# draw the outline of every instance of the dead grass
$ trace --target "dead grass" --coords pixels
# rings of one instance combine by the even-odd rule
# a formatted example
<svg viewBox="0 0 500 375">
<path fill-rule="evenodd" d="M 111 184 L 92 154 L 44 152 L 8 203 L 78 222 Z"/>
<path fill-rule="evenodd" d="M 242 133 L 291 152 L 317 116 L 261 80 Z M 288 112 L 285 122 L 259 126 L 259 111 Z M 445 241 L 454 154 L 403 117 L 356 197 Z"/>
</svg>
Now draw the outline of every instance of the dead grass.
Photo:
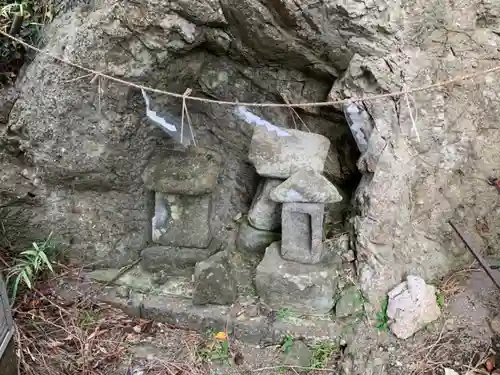
<svg viewBox="0 0 500 375">
<path fill-rule="evenodd" d="M 443 278 L 439 284 L 439 291 L 443 296 L 445 301 L 450 301 L 452 298 L 465 290 L 465 283 L 469 274 L 474 271 L 478 270 L 476 261 L 466 267 L 460 270 L 452 272 L 447 276 Z"/>
<path fill-rule="evenodd" d="M 430 334 L 427 338 L 422 346 L 414 352 L 410 359 L 410 363 L 412 363 L 412 370 L 409 375 L 442 375 L 444 372 L 444 368 L 452 368 L 460 373 L 481 374 L 489 374 L 484 365 L 487 359 L 495 354 L 486 342 L 482 342 L 478 344 L 477 340 L 468 336 L 466 326 L 462 329 L 456 328 L 450 332 L 446 328 L 446 321 L 442 321 L 442 326 L 439 333 Z M 474 271 L 479 271 L 475 262 L 462 270 L 456 271 L 445 277 L 439 285 L 439 293 L 441 293 L 447 304 L 455 296 L 463 292 L 466 288 L 466 281 L 470 273 Z"/>
<path fill-rule="evenodd" d="M 451 368 L 461 373 L 473 370 L 480 374 L 483 370 L 485 361 L 491 352 L 487 345 L 480 346 L 474 345 L 470 345 L 470 338 L 466 335 L 465 330 L 446 331 L 446 327 L 444 323 L 439 334 L 430 336 L 422 347 L 414 352 L 410 360 L 413 365 L 413 369 L 409 375 L 442 375 L 444 372 L 444 368 Z"/>
<path fill-rule="evenodd" d="M 450 300 L 453 297 L 465 290 L 465 288 L 463 285 L 465 280 L 468 273 L 473 270 L 467 267 L 466 269 L 454 272 L 450 275 L 444 278 L 443 282 L 440 285 L 439 289 L 443 294 L 446 301 Z"/>
<path fill-rule="evenodd" d="M 315 369 L 279 364 L 279 353 L 276 352 L 275 364 L 258 368 L 252 366 L 252 362 L 247 360 L 245 351 L 241 345 L 230 337 L 226 346 L 217 338 L 216 331 L 200 334 L 175 328 L 166 324 L 130 317 L 121 311 L 106 304 L 93 302 L 93 292 L 72 293 L 74 300 L 70 301 L 57 294 L 58 284 L 62 281 L 58 277 L 37 285 L 33 292 L 27 292 L 17 300 L 13 313 L 17 328 L 17 341 L 21 375 L 135 375 L 133 369 L 137 369 L 137 374 L 148 375 L 225 375 L 233 374 L 246 375 L 256 373 L 297 374 L 305 371 L 311 375 L 316 374 L 331 373 L 332 369 L 322 368 Z M 160 352 L 153 352 L 145 358 L 144 353 L 137 355 L 136 348 L 153 347 L 158 348 Z M 66 280 L 79 278 L 80 270 L 68 270 L 65 274 Z M 169 343 L 175 350 L 164 347 L 162 343 Z"/>
<path fill-rule="evenodd" d="M 27 292 L 17 300 L 13 313 L 15 319 L 20 373 L 24 375 L 91 375 L 126 374 L 127 366 L 132 368 L 136 365 L 132 360 L 131 348 L 148 337 L 159 335 L 168 330 L 180 335 L 187 335 L 184 331 L 174 329 L 166 325 L 129 317 L 122 312 L 105 304 L 93 302 L 90 298 L 78 298 L 74 301 L 65 300 L 56 294 L 57 278 L 40 284 L 31 292 Z M 196 363 L 194 356 L 191 361 L 185 358 L 181 361 L 150 361 L 142 370 L 145 375 L 169 375 L 206 374 L 201 363 Z M 188 346 L 194 348 L 199 344 L 191 341 Z M 199 340 L 196 335 L 191 335 L 195 340 Z"/>
</svg>

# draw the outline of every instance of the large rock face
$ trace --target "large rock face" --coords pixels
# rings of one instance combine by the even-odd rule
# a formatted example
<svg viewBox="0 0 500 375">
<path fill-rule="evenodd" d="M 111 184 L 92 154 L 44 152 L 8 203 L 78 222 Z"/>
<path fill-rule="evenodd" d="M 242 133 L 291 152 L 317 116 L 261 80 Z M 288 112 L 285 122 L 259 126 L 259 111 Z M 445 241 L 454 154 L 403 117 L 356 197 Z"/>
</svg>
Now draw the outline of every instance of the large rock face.
<svg viewBox="0 0 500 375">
<path fill-rule="evenodd" d="M 257 102 L 282 100 L 282 94 L 290 101 L 320 101 L 325 99 L 334 79 L 347 65 L 352 53 L 380 49 L 377 40 L 389 47 L 391 38 L 377 31 L 376 16 L 359 17 L 357 9 L 323 9 L 311 4 L 305 14 L 278 2 L 265 7 L 256 1 L 170 1 L 125 3 L 111 0 L 102 2 L 99 7 L 83 6 L 59 15 L 47 31 L 44 51 L 109 74 L 163 90 L 182 92 L 188 87 L 193 89 L 192 95 L 228 100 Z M 34 213 L 31 224 L 47 233 L 51 230 L 84 261 L 115 265 L 135 258 L 151 238 L 149 222 L 154 199 L 144 188 L 141 177 L 150 159 L 173 146 L 169 137 L 146 118 L 141 91 L 101 77 L 94 80 L 84 72 L 39 53 L 17 83 L 20 94 L 11 111 L 7 127 L 3 130 L 2 145 L 21 159 L 23 165 L 17 169 L 30 168 L 41 182 L 34 193 L 42 202 Z M 215 236 L 225 237 L 224 232 L 236 229 L 231 219 L 239 212 L 246 212 L 256 187 L 255 172 L 246 159 L 253 127 L 232 114 L 235 108 L 192 102 L 188 105 L 198 145 L 219 152 L 224 162 L 213 199 L 211 222 Z M 332 143 L 325 173 L 340 184 L 348 182 L 355 174 L 352 155 L 357 155 L 350 134 L 339 114 L 309 109 L 300 116 L 310 130 L 327 136 Z M 180 118 L 181 101 L 164 95 L 148 93 L 154 111 Z M 280 126 L 306 128 L 288 109 L 252 111 Z M 366 46 L 353 42 L 360 36 L 352 31 L 354 27 L 372 39 Z M 386 4 L 380 8 L 383 14 L 391 7 Z M 335 57 L 335 50 L 342 51 L 342 59 Z M 313 24 L 307 20 L 319 11 Z M 341 33 L 336 25 L 341 25 L 346 29 Z"/>
<path fill-rule="evenodd" d="M 446 2 L 417 0 L 404 10 L 399 0 L 341 1 L 176 0 L 123 2 L 103 0 L 100 7 L 81 7 L 58 16 L 47 32 L 44 51 L 115 76 L 159 89 L 182 93 L 191 87 L 192 95 L 241 102 L 283 102 L 313 102 L 382 94 L 426 85 L 458 75 L 495 66 L 500 38 L 493 28 L 499 17 L 491 1 L 469 1 L 456 6 Z M 408 273 L 427 279 L 442 275 L 468 255 L 445 221 L 452 218 L 468 231 L 476 245 L 492 249 L 498 248 L 498 193 L 484 181 L 500 173 L 500 158 L 497 103 L 500 91 L 492 74 L 481 79 L 390 97 L 350 105 L 360 108 L 359 116 L 350 118 L 362 153 L 357 165 L 363 176 L 353 198 L 352 237 L 363 295 L 374 305 Z M 104 78 L 81 77 L 86 73 L 39 53 L 18 82 L 19 95 L 3 128 L 0 147 L 9 161 L 2 173 L 3 195 L 11 196 L 17 185 L 37 200 L 26 225 L 47 233 L 51 230 L 84 261 L 116 265 L 135 258 L 151 239 L 150 221 L 155 197 L 145 190 L 141 177 L 151 158 L 176 145 L 166 134 L 147 120 L 141 91 Z M 256 188 L 255 171 L 246 158 L 254 127 L 234 115 L 234 107 L 187 101 L 198 145 L 219 152 L 223 163 L 212 198 L 210 225 L 215 238 L 226 238 L 237 229 L 232 217 L 247 211 Z M 331 107 L 308 107 L 298 111 L 303 122 L 288 108 L 249 108 L 253 113 L 279 126 L 321 133 L 331 141 L 324 174 L 339 186 L 351 186 L 357 173 L 353 160 L 358 157 L 355 142 L 342 115 L 343 105 Z M 180 118 L 182 100 L 150 92 L 153 110 Z M 32 185 L 18 177 L 26 168 Z"/>
<path fill-rule="evenodd" d="M 495 204 L 498 193 L 484 181 L 489 176 L 498 176 L 500 155 L 496 99 L 499 94 L 494 77 L 490 74 L 472 81 L 460 81 L 455 84 L 413 92 L 410 96 L 388 97 L 364 102 L 364 116 L 372 132 L 368 139 L 367 151 L 361 156 L 358 165 L 364 176 L 355 195 L 355 203 L 359 214 L 353 218 L 355 247 L 359 264 L 358 269 L 362 288 L 373 304 L 378 305 L 380 297 L 389 290 L 388 285 L 397 285 L 406 274 L 416 274 L 427 280 L 441 276 L 464 261 L 469 255 L 461 242 L 453 233 L 447 222 L 451 218 L 469 234 L 476 246 L 494 251 L 498 246 L 498 210 Z M 383 58 L 354 56 L 345 74 L 335 84 L 329 97 L 339 99 L 360 95 L 373 95 L 402 90 L 409 87 L 422 87 L 468 73 L 488 69 L 495 65 L 490 59 L 498 57 L 497 46 L 500 39 L 482 20 L 494 14 L 489 8 L 472 1 L 461 7 L 454 7 L 448 3 L 418 1 L 408 9 L 408 20 L 417 19 L 428 24 L 424 26 L 409 22 L 405 25 L 404 44 L 400 50 Z"/>
</svg>

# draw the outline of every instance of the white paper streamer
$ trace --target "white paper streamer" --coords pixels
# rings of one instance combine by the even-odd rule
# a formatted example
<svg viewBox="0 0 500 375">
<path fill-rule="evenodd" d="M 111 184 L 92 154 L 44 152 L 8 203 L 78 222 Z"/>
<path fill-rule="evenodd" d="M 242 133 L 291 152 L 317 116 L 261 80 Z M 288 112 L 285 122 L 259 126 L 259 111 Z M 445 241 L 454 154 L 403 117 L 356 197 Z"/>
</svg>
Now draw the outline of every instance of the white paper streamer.
<svg viewBox="0 0 500 375">
<path fill-rule="evenodd" d="M 360 152 L 363 153 L 367 150 L 368 146 L 368 140 L 371 132 L 367 128 L 371 127 L 365 113 L 354 103 L 350 103 L 349 105 L 344 105 L 344 114 L 356 143 Z"/>
<path fill-rule="evenodd" d="M 264 127 L 270 132 L 276 132 L 277 135 L 281 137 L 290 136 L 290 134 L 276 126 L 256 115 L 252 113 L 242 106 L 238 106 L 235 111 L 235 115 L 250 124 L 257 126 Z"/>
<path fill-rule="evenodd" d="M 173 118 L 173 116 L 167 114 L 163 117 L 161 117 L 154 111 L 150 107 L 150 100 L 145 91 L 146 90 L 141 89 L 142 93 L 145 102 L 146 108 L 146 113 L 147 117 L 160 127 L 173 139 L 185 146 L 187 146 L 194 142 L 193 136 L 191 132 L 189 124 L 185 124 L 183 131 L 182 138 L 181 136 L 181 132 L 177 130 L 182 128 L 181 124 Z M 173 122 L 177 122 L 177 125 L 174 125 Z"/>
<path fill-rule="evenodd" d="M 162 117 L 158 116 L 156 112 L 150 109 L 150 101 L 144 90 L 142 88 L 142 94 L 144 98 L 146 106 L 146 114 L 150 119 L 158 124 L 162 127 L 169 132 L 177 132 L 176 126 L 167 122 Z"/>
</svg>

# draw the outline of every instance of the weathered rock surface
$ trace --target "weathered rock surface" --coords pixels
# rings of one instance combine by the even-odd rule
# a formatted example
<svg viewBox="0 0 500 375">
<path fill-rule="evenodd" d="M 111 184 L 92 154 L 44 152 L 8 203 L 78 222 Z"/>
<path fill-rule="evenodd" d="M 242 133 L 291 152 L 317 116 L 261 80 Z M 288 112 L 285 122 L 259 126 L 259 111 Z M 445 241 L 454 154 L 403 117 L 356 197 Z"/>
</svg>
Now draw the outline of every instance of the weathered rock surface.
<svg viewBox="0 0 500 375">
<path fill-rule="evenodd" d="M 311 203 L 334 203 L 342 201 L 342 197 L 334 185 L 319 173 L 313 170 L 302 169 L 296 172 L 289 178 L 270 192 L 270 197 L 273 201 L 283 203 L 288 202 Z"/>
<path fill-rule="evenodd" d="M 270 131 L 263 127 L 257 127 L 254 132 L 250 146 L 249 157 L 250 161 L 254 164 L 258 174 L 265 177 L 286 179 L 294 173 L 305 168 L 310 168 L 319 172 L 323 172 L 325 163 L 330 145 L 330 141 L 325 137 L 319 134 L 311 133 L 288 129 L 286 130 L 287 136 L 280 135 L 274 131 Z"/>
<path fill-rule="evenodd" d="M 231 26 L 231 32 L 242 37 L 236 48 L 246 51 L 250 60 L 276 61 L 287 66 L 293 66 L 333 75 L 343 71 L 354 53 L 366 55 L 382 55 L 392 48 L 394 43 L 392 36 L 395 30 L 396 23 L 401 16 L 401 7 L 398 1 L 380 1 L 376 4 L 354 3 L 343 4 L 329 3 L 320 4 L 307 0 L 296 3 L 275 3 L 265 6 L 257 0 L 223 0 L 221 4 L 226 20 Z"/>
<path fill-rule="evenodd" d="M 500 314 L 496 314 L 489 322 L 489 325 L 494 334 L 500 336 Z"/>
<path fill-rule="evenodd" d="M 323 244 L 324 245 L 325 255 L 324 259 L 327 259 L 337 257 L 341 257 L 342 261 L 347 262 L 352 262 L 355 260 L 355 256 L 354 251 L 350 249 L 349 244 L 349 236 L 347 232 L 332 238 L 326 239 Z"/>
<path fill-rule="evenodd" d="M 119 3 L 114 0 L 103 0 L 97 6 L 85 7 L 59 6 L 55 20 L 44 32 L 44 51 L 109 74 L 159 89 L 183 93 L 189 86 L 195 95 L 230 100 L 257 102 L 274 101 L 283 94 L 293 103 L 325 100 L 336 76 L 345 69 L 354 53 L 381 54 L 393 48 L 392 30 L 380 33 L 380 23 L 387 25 L 397 20 L 397 1 L 383 2 L 377 7 L 344 7 L 339 13 L 334 6 L 325 12 L 312 3 L 298 8 L 285 4 L 262 4 L 254 0 L 213 2 L 208 0 Z M 107 79 L 76 79 L 83 74 L 68 65 L 57 63 L 50 57 L 39 53 L 24 71 L 17 83 L 19 95 L 10 112 L 7 128 L 0 125 L 2 149 L 19 158 L 22 168 L 36 169 L 42 182 L 36 194 L 40 204 L 32 212 L 25 225 L 47 234 L 52 230 L 59 241 L 71 249 L 71 254 L 90 263 L 99 260 L 100 266 L 124 264 L 137 257 L 145 242 L 139 240 L 150 225 L 148 214 L 150 197 L 144 195 L 143 175 L 152 158 L 177 147 L 172 139 L 146 118 L 144 102 L 141 91 Z M 215 233 L 226 236 L 235 213 L 246 212 L 254 191 L 255 171 L 246 161 L 254 127 L 234 115 L 234 108 L 187 101 L 198 147 L 214 150 L 221 155 L 223 165 L 215 191 L 211 223 Z M 325 172 L 338 183 L 345 183 L 355 176 L 356 148 L 341 115 L 332 111 L 321 115 L 319 110 L 310 108 L 298 112 L 311 132 L 319 133 L 331 139 L 330 155 L 325 165 Z M 152 109 L 161 116 L 168 114 L 180 123 L 182 100 L 148 92 Z M 284 127 L 294 127 L 295 119 L 288 108 L 272 109 L 261 108 L 252 112 Z"/>
<path fill-rule="evenodd" d="M 281 359 L 280 363 L 282 363 L 286 366 L 289 366 L 306 368 L 310 366 L 313 356 L 313 352 L 304 342 L 300 341 L 294 341 L 289 348 L 287 348 L 286 352 L 281 353 Z"/>
<path fill-rule="evenodd" d="M 257 229 L 253 227 L 249 224 L 247 220 L 243 220 L 240 224 L 236 244 L 238 249 L 242 251 L 252 252 L 259 253 L 264 253 L 267 246 L 273 242 L 281 240 L 281 233 L 277 232 L 267 231 Z"/>
<path fill-rule="evenodd" d="M 280 256 L 280 242 L 275 242 L 266 249 L 265 257 L 256 269 L 255 283 L 259 296 L 272 308 L 276 310 L 287 308 L 296 313 L 313 314 L 326 314 L 333 308 L 335 291 L 336 293 L 338 272 L 337 266 L 332 264 L 308 265 L 286 260 Z"/>
<path fill-rule="evenodd" d="M 212 151 L 204 149 L 190 148 L 188 152 L 174 151 L 169 151 L 155 157 L 146 168 L 143 174 L 144 185 L 150 190 L 168 194 L 191 195 L 199 195 L 211 193 L 215 188 L 220 171 L 221 163 L 221 159 L 219 155 Z"/>
<path fill-rule="evenodd" d="M 404 339 L 411 337 L 414 333 L 423 328 L 428 324 L 439 318 L 441 311 L 438 305 L 436 295 L 436 290 L 434 286 L 426 284 L 422 277 L 409 275 L 405 282 L 401 283 L 388 293 L 388 299 L 387 315 L 391 321 L 390 326 L 391 331 L 399 338 Z"/>
<path fill-rule="evenodd" d="M 493 76 L 486 74 L 479 82 L 462 81 L 459 86 L 420 91 L 399 99 L 385 98 L 357 103 L 363 112 L 360 117 L 367 121 L 361 128 L 368 129 L 366 150 L 357 164 L 365 175 L 353 198 L 358 212 L 353 221 L 354 238 L 361 288 L 371 301 L 378 301 L 407 274 L 419 274 L 426 280 L 442 276 L 460 264 L 465 264 L 470 257 L 447 223 L 450 218 L 466 231 L 477 248 L 499 248 L 497 231 L 499 220 L 498 209 L 492 209 L 491 201 L 497 192 L 484 184 L 475 182 L 470 176 L 499 175 L 500 152 L 496 146 L 500 139 L 497 122 L 491 114 L 497 111 L 496 99 L 500 93 Z M 335 84 L 330 96 L 334 100 L 399 91 L 409 87 L 421 87 L 468 73 L 489 69 L 496 64 L 477 56 L 500 56 L 497 48 L 500 38 L 492 29 L 496 11 L 486 5 L 471 1 L 464 6 L 436 1 L 427 2 L 418 0 L 405 9 L 407 19 L 418 19 L 433 26 L 424 28 L 410 23 L 405 24 L 402 34 L 403 48 L 383 57 L 358 54 L 353 56 L 347 70 Z M 443 39 L 450 49 L 462 51 L 451 55 L 441 48 Z M 460 33 L 449 33 L 457 21 Z"/>
<path fill-rule="evenodd" d="M 352 287 L 345 288 L 342 293 L 335 306 L 335 316 L 338 317 L 343 318 L 348 316 L 355 315 L 363 311 L 364 300 L 357 286 L 350 286 Z"/>
<path fill-rule="evenodd" d="M 19 94 L 17 90 L 13 87 L 7 87 L 9 86 L 0 88 L 0 127 L 4 127 L 8 123 L 10 111 L 11 111 L 14 104 L 17 99 Z"/>
<path fill-rule="evenodd" d="M 232 276 L 226 253 L 223 250 L 204 261 L 197 263 L 195 268 L 194 279 L 195 286 L 193 293 L 193 305 L 217 304 L 220 305 L 230 304 L 234 302 L 237 296 L 237 285 Z"/>
<path fill-rule="evenodd" d="M 282 233 L 281 254 L 283 258 L 289 260 L 307 264 L 314 264 L 320 262 L 324 257 L 323 233 L 324 204 L 304 203 L 284 203 L 282 213 Z"/>
<path fill-rule="evenodd" d="M 276 179 L 265 179 L 260 182 L 248 214 L 248 220 L 253 227 L 261 230 L 274 231 L 281 227 L 281 205 L 275 202 L 270 199 L 270 192 L 284 181 Z"/>
<path fill-rule="evenodd" d="M 212 238 L 212 231 L 210 223 L 211 197 L 207 195 L 195 196 L 163 195 L 156 193 L 162 199 L 157 199 L 155 203 L 164 207 L 164 210 L 167 214 L 164 222 L 158 220 L 153 223 L 153 241 L 163 245 L 183 247 L 207 248 Z"/>
</svg>

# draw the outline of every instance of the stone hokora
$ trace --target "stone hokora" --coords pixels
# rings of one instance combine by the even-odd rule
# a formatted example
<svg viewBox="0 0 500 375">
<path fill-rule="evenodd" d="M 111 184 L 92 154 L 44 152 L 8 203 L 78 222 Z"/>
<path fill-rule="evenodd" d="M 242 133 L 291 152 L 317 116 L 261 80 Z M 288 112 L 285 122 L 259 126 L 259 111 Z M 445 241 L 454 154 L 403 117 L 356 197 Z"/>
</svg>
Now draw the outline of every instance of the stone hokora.
<svg viewBox="0 0 500 375">
<path fill-rule="evenodd" d="M 281 254 L 284 259 L 305 264 L 314 264 L 319 263 L 322 259 L 324 254 L 323 239 L 323 230 L 324 204 L 310 203 L 284 203 L 282 211 L 282 233 Z"/>
<path fill-rule="evenodd" d="M 279 134 L 261 127 L 256 127 L 254 131 L 250 147 L 249 156 L 250 161 L 254 164 L 258 174 L 265 177 L 286 179 L 298 170 L 306 168 L 314 170 L 321 173 L 324 169 L 324 164 L 326 160 L 330 145 L 330 141 L 325 137 L 319 134 L 304 132 L 296 130 L 279 128 L 288 134 L 286 135 Z"/>
<path fill-rule="evenodd" d="M 323 239 L 323 223 L 325 204 L 338 202 L 342 201 L 342 197 L 335 186 L 318 172 L 308 169 L 296 171 L 291 177 L 271 191 L 270 196 L 272 200 L 282 203 L 282 247 L 281 252 L 284 259 L 307 264 L 315 264 L 320 262 L 324 256 Z"/>
<path fill-rule="evenodd" d="M 153 242 L 163 245 L 170 246 L 200 248 L 207 248 L 212 240 L 212 234 L 210 223 L 212 200 L 212 192 L 216 186 L 221 166 L 221 156 L 209 150 L 197 148 L 192 148 L 185 151 L 172 150 L 167 153 L 157 156 L 146 168 L 143 174 L 143 180 L 146 187 L 155 192 L 155 203 L 154 216 L 152 222 L 152 236 Z"/>
</svg>

